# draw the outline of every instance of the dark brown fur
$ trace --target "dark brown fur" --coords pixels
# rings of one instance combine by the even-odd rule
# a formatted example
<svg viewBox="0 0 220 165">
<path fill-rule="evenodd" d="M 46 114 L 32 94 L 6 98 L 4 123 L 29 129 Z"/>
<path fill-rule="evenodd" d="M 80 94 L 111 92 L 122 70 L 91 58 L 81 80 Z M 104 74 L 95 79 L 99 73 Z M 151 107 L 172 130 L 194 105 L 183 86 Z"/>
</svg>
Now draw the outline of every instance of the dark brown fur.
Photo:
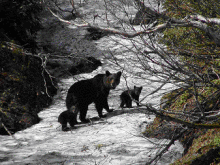
<svg viewBox="0 0 220 165">
<path fill-rule="evenodd" d="M 79 111 L 80 113 L 80 120 L 86 123 L 90 121 L 86 118 L 87 111 L 88 109 L 88 105 L 94 102 L 98 113 L 99 117 L 106 117 L 106 115 L 103 115 L 102 110 L 103 112 L 103 108 L 107 110 L 107 112 L 113 112 L 109 108 L 107 100 L 109 93 L 110 89 L 115 89 L 116 87 L 120 82 L 121 72 L 118 72 L 114 74 L 112 74 L 108 71 L 106 71 L 106 74 L 99 74 L 94 77 L 90 79 L 78 81 L 69 88 L 66 100 L 66 105 L 69 112 L 73 114 L 74 118 L 74 120 L 71 116 L 71 121 L 69 121 L 73 124 L 70 126 L 74 126 L 77 122 L 77 115 Z M 61 123 L 63 127 L 66 127 L 66 120 L 67 122 L 68 117 L 68 113 L 63 113 L 59 116 Z"/>
<path fill-rule="evenodd" d="M 120 107 L 123 108 L 126 103 L 126 107 L 129 108 L 133 107 L 132 106 L 132 101 L 131 97 L 138 102 L 136 102 L 137 106 L 139 106 L 139 98 L 141 91 L 143 87 L 141 86 L 142 87 L 137 87 L 135 85 L 133 90 L 127 90 L 123 92 L 122 93 L 120 96 L 121 102 Z"/>
</svg>

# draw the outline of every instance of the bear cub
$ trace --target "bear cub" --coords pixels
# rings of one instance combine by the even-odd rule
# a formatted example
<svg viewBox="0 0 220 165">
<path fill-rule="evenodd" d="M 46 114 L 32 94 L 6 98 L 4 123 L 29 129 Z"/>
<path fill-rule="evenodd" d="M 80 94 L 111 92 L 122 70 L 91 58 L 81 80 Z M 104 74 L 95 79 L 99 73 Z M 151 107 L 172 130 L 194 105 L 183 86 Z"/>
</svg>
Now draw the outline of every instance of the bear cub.
<svg viewBox="0 0 220 165">
<path fill-rule="evenodd" d="M 74 126 L 76 123 L 74 113 L 69 111 L 70 110 L 67 110 L 63 112 L 59 115 L 58 120 L 58 121 L 62 126 L 62 131 L 69 131 L 70 129 L 71 128 L 67 127 L 67 123 L 69 123 L 72 128 L 74 128 Z"/>
<path fill-rule="evenodd" d="M 120 107 L 123 108 L 126 103 L 126 107 L 128 108 L 132 108 L 132 101 L 131 97 L 138 102 L 136 102 L 137 106 L 139 106 L 139 98 L 141 91 L 143 87 L 141 86 L 142 87 L 137 87 L 135 85 L 133 90 L 127 90 L 123 92 L 122 93 L 120 96 L 121 102 Z"/>
<path fill-rule="evenodd" d="M 61 123 L 63 132 L 64 131 L 69 130 L 69 128 L 67 128 L 67 122 L 69 123 L 71 127 L 75 127 L 73 126 L 78 123 L 77 121 L 77 117 L 78 111 L 80 114 L 80 120 L 85 123 L 88 123 L 89 121 L 86 117 L 89 105 L 94 102 L 95 104 L 96 109 L 100 118 L 106 117 L 107 116 L 102 114 L 103 108 L 108 112 L 112 112 L 114 110 L 110 110 L 109 107 L 107 99 L 110 91 L 111 89 L 115 89 L 118 84 L 120 83 L 121 71 L 120 71 L 116 73 L 111 73 L 107 70 L 105 74 L 99 74 L 94 77 L 90 79 L 84 80 L 79 81 L 75 83 L 69 88 L 66 99 L 66 103 L 67 111 L 62 112 L 57 120 Z"/>
</svg>

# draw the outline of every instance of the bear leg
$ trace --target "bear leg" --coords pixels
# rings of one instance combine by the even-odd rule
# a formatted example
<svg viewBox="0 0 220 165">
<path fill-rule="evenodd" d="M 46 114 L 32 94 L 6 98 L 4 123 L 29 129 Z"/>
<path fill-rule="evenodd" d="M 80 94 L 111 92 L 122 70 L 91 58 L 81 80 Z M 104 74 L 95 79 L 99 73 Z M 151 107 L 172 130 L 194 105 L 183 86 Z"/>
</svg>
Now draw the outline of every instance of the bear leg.
<svg viewBox="0 0 220 165">
<path fill-rule="evenodd" d="M 120 107 L 123 108 L 125 103 L 124 99 L 122 98 L 121 97 L 121 102 Z"/>
<path fill-rule="evenodd" d="M 125 103 L 122 101 L 120 105 L 121 108 L 123 108 Z"/>
<path fill-rule="evenodd" d="M 71 106 L 69 110 L 70 114 L 69 115 L 70 122 L 68 123 L 72 124 L 70 123 L 74 124 L 78 124 L 77 119 L 77 115 L 79 111 L 80 110 L 76 107 L 78 106 Z"/>
<path fill-rule="evenodd" d="M 99 116 L 100 118 L 104 118 L 108 116 L 107 115 L 103 115 L 102 110 L 103 110 L 103 106 L 101 104 L 97 103 L 95 103 L 96 108 Z"/>
<path fill-rule="evenodd" d="M 136 103 L 138 107 L 139 105 L 139 96 L 135 96 L 134 99 L 136 101 L 138 101 Z"/>
<path fill-rule="evenodd" d="M 90 121 L 90 120 L 86 118 L 86 116 L 87 112 L 80 112 L 80 118 L 81 122 L 85 123 L 89 123 Z"/>
<path fill-rule="evenodd" d="M 108 103 L 107 98 L 104 100 L 103 101 L 103 106 L 102 110 L 103 108 L 106 109 L 107 112 L 113 112 L 113 109 L 109 109 L 109 107 Z"/>
<path fill-rule="evenodd" d="M 68 128 L 67 125 L 62 125 L 62 131 L 64 131 L 65 132 L 70 130 L 69 126 Z"/>
<path fill-rule="evenodd" d="M 138 107 L 139 105 L 139 99 L 135 101 L 138 101 L 136 103 Z"/>
<path fill-rule="evenodd" d="M 81 122 L 85 123 L 89 123 L 91 121 L 88 119 L 86 119 L 86 115 L 88 110 L 88 106 L 86 107 L 81 107 L 79 108 L 80 114 L 80 118 Z"/>
<path fill-rule="evenodd" d="M 68 111 L 65 111 L 61 113 L 58 118 L 58 122 L 62 125 L 62 131 L 67 131 L 70 129 L 67 127 L 67 123 L 69 119 L 68 118 Z"/>
<path fill-rule="evenodd" d="M 67 127 L 67 120 L 63 120 L 61 124 L 62 126 L 62 131 L 69 131 L 70 129 L 71 128 Z"/>
<path fill-rule="evenodd" d="M 77 121 L 76 119 L 77 115 L 78 114 L 72 113 L 70 113 L 69 116 L 69 123 L 72 128 L 74 128 L 74 125 L 79 123 Z"/>
<path fill-rule="evenodd" d="M 126 105 L 127 108 L 132 108 L 132 100 L 127 100 Z"/>
</svg>

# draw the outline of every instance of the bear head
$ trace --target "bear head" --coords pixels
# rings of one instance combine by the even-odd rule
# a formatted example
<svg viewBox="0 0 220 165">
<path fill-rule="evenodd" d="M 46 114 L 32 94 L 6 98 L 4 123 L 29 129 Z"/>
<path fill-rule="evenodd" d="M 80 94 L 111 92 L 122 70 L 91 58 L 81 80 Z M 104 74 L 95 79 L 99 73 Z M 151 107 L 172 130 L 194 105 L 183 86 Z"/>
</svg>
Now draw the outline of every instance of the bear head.
<svg viewBox="0 0 220 165">
<path fill-rule="evenodd" d="M 138 95 L 139 96 L 143 87 L 141 86 L 142 87 L 138 87 L 134 86 L 134 91 L 135 95 Z"/>
<path fill-rule="evenodd" d="M 121 71 L 120 71 L 116 73 L 111 74 L 109 71 L 106 71 L 106 73 L 103 79 L 103 82 L 106 88 L 111 89 L 115 89 L 118 84 L 120 83 Z"/>
</svg>

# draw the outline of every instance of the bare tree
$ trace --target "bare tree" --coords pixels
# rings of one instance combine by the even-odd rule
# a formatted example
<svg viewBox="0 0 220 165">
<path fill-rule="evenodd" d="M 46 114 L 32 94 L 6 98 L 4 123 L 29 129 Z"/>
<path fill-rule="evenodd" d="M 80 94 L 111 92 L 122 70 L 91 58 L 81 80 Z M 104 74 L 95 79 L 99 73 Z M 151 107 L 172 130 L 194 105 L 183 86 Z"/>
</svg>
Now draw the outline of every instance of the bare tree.
<svg viewBox="0 0 220 165">
<path fill-rule="evenodd" d="M 213 0 L 211 5 L 208 1 L 192 1 L 188 0 L 182 1 L 178 0 L 171 4 L 170 0 L 164 1 L 118 0 L 120 1 L 104 0 L 101 4 L 102 10 L 98 10 L 94 15 L 84 14 L 80 13 L 80 9 L 79 2 L 75 1 L 71 3 L 75 11 L 79 12 L 81 16 L 78 21 L 68 21 L 62 18 L 49 9 L 53 15 L 63 22 L 81 28 L 95 29 L 96 31 L 104 33 L 109 36 L 109 40 L 118 44 L 121 49 L 120 51 L 111 51 L 112 55 L 111 62 L 115 64 L 124 71 L 125 78 L 132 75 L 143 80 L 148 84 L 155 83 L 152 89 L 140 102 L 142 108 L 155 114 L 164 120 L 177 122 L 190 128 L 205 128 L 209 129 L 216 128 L 220 128 L 219 124 L 215 124 L 220 116 L 219 108 L 220 110 L 219 100 L 220 96 L 219 75 L 219 64 L 220 28 L 220 20 L 219 1 Z M 152 106 L 144 103 L 146 98 L 151 97 L 163 97 L 158 105 Z M 123 53 L 123 63 L 121 63 L 117 55 Z M 122 40 L 130 41 L 126 45 Z M 90 5 L 95 5 L 92 1 Z"/>
</svg>

